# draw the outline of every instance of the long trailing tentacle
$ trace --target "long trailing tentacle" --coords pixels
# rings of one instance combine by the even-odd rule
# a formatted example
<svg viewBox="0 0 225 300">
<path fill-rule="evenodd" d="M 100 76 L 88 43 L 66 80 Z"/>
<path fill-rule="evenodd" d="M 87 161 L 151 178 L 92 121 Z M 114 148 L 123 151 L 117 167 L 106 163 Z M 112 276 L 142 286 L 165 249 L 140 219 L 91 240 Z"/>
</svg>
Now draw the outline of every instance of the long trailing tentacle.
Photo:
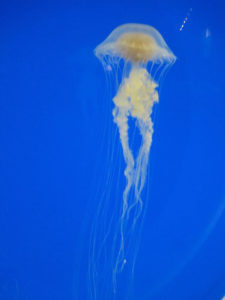
<svg viewBox="0 0 225 300">
<path fill-rule="evenodd" d="M 120 138 L 123 150 L 123 153 L 126 165 L 126 168 L 124 173 L 127 181 L 125 189 L 123 193 L 123 201 L 121 217 L 120 222 L 120 243 L 118 253 L 116 256 L 116 260 L 113 272 L 113 280 L 114 292 L 116 288 L 116 278 L 118 271 L 122 271 L 124 265 L 126 261 L 124 257 L 124 234 L 123 221 L 127 213 L 128 205 L 128 198 L 133 182 L 134 164 L 134 160 L 132 152 L 129 146 L 128 127 L 128 108 L 120 109 L 116 106 L 113 112 L 114 120 L 118 127 L 119 128 Z"/>
<path fill-rule="evenodd" d="M 123 202 L 120 220 L 118 220 L 120 223 L 118 235 L 119 242 L 118 251 L 115 257 L 115 263 L 113 271 L 113 279 L 114 291 L 116 288 L 117 274 L 122 271 L 126 263 L 126 259 L 128 243 L 127 239 L 132 238 L 132 236 L 128 236 L 129 232 L 134 229 L 136 223 L 142 212 L 142 204 L 141 194 L 144 187 L 146 177 L 149 153 L 152 141 L 153 125 L 151 118 L 151 114 L 154 103 L 158 101 L 158 94 L 156 90 L 157 84 L 152 80 L 150 75 L 145 68 L 134 68 L 130 73 L 128 78 L 126 78 L 122 81 L 117 94 L 114 98 L 115 107 L 113 111 L 114 121 L 117 125 L 119 130 L 123 153 L 126 166 L 124 174 L 126 178 L 126 186 L 123 193 Z M 135 159 L 129 145 L 128 124 L 128 117 L 136 118 L 142 141 L 137 158 Z M 129 195 L 132 188 L 134 189 L 134 198 L 130 200 Z M 131 217 L 130 213 L 133 209 L 135 210 Z"/>
<path fill-rule="evenodd" d="M 148 162 L 149 158 L 149 154 L 152 142 L 153 128 L 153 124 L 151 119 L 150 117 L 144 122 L 141 120 L 138 121 L 138 125 L 142 138 L 142 144 L 139 151 L 135 164 L 135 170 L 133 178 L 133 182 L 135 193 L 135 200 L 129 207 L 127 215 L 127 218 L 129 218 L 130 213 L 133 208 L 136 207 L 136 212 L 134 216 L 134 220 L 133 225 L 134 227 L 141 213 L 143 204 L 142 202 L 141 195 L 145 182 L 146 178 Z"/>
</svg>

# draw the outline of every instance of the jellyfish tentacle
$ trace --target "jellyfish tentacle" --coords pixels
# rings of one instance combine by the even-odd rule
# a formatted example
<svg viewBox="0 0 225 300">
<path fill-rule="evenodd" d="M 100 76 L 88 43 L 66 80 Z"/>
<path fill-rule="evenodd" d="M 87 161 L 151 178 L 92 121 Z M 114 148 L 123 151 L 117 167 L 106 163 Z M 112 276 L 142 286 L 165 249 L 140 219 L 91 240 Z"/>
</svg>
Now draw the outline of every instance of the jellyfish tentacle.
<svg viewBox="0 0 225 300">
<path fill-rule="evenodd" d="M 123 270 L 125 264 L 124 251 L 124 220 L 127 213 L 128 205 L 128 196 L 130 191 L 133 184 L 134 160 L 132 152 L 129 146 L 128 126 L 129 106 L 127 109 L 119 107 L 119 100 L 114 98 L 114 102 L 118 101 L 118 106 L 115 107 L 113 111 L 114 121 L 117 125 L 119 129 L 120 137 L 121 142 L 126 166 L 124 173 L 126 178 L 126 186 L 123 193 L 123 200 L 122 211 L 120 219 L 120 228 L 119 235 L 120 233 L 119 242 L 119 249 L 116 258 L 115 266 L 113 272 L 113 279 L 114 293 L 116 290 L 116 277 L 118 272 Z"/>
<path fill-rule="evenodd" d="M 123 195 L 123 209 L 121 218 L 123 218 L 126 212 L 127 205 L 127 200 L 128 196 L 132 183 L 133 180 L 134 160 L 132 152 L 129 146 L 128 127 L 128 111 L 123 111 L 121 112 L 119 108 L 115 106 L 114 112 L 113 110 L 114 121 L 117 125 L 119 129 L 121 143 L 122 145 L 123 153 L 126 165 L 126 168 L 124 172 L 127 182 Z"/>
<path fill-rule="evenodd" d="M 157 85 L 151 78 L 150 74 L 143 68 L 138 68 L 136 67 L 131 70 L 128 78 L 124 78 L 120 86 L 117 94 L 113 100 L 115 107 L 113 111 L 114 121 L 118 127 L 126 166 L 124 174 L 127 182 L 123 194 L 123 198 L 122 211 L 120 219 L 119 242 L 119 246 L 114 267 L 113 274 L 114 289 L 116 289 L 116 277 L 118 273 L 122 271 L 126 263 L 125 243 L 124 238 L 126 233 L 128 221 L 130 219 L 131 230 L 134 230 L 135 225 L 142 211 L 143 203 L 141 197 L 141 193 L 144 186 L 146 177 L 149 153 L 152 141 L 153 125 L 150 115 L 151 115 L 153 105 L 158 99 L 158 95 L 156 89 Z M 129 146 L 128 121 L 129 116 L 135 118 L 142 138 L 142 143 L 136 160 L 134 160 L 132 150 Z M 134 189 L 134 198 L 132 202 L 128 202 L 129 194 L 133 185 Z M 130 217 L 130 213 L 132 209 L 135 209 L 134 214 Z"/>
<path fill-rule="evenodd" d="M 141 197 L 141 193 L 144 187 L 145 182 L 146 178 L 147 168 L 149 158 L 149 154 L 152 142 L 153 128 L 153 124 L 150 117 L 144 122 L 142 121 L 137 122 L 139 123 L 139 127 L 142 137 L 143 140 L 142 145 L 137 158 L 136 164 L 135 187 L 135 196 L 136 200 L 139 204 L 139 210 L 135 217 L 135 223 L 141 213 L 143 204 Z"/>
</svg>

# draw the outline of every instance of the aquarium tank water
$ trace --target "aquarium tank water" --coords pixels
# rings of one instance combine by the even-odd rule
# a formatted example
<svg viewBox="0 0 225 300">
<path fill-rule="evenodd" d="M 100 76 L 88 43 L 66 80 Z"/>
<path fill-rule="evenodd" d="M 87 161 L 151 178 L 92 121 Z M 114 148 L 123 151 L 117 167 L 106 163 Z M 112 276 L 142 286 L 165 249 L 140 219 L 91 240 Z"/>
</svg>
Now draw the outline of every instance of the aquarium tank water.
<svg viewBox="0 0 225 300">
<path fill-rule="evenodd" d="M 158 1 L 146 0 L 99 0 L 29 1 L 2 0 L 0 4 L 0 218 L 0 300 L 225 300 L 225 82 L 224 78 L 225 60 L 225 5 L 223 1 L 162 0 Z"/>
</svg>

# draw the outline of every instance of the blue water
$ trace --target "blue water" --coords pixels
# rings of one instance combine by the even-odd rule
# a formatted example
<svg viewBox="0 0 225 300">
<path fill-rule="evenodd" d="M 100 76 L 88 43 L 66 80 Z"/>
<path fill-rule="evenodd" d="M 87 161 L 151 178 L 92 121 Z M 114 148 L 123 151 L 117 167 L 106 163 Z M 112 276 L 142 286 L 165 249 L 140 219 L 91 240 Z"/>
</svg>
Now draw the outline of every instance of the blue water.
<svg viewBox="0 0 225 300">
<path fill-rule="evenodd" d="M 224 15 L 225 9 L 223 1 L 167 1 L 119 0 L 113 1 L 1 1 L 0 6 L 0 218 L 0 300 L 92 300 L 89 291 L 88 269 L 89 243 L 92 225 L 100 195 L 108 192 L 108 210 L 115 213 L 112 203 L 115 195 L 122 195 L 124 181 L 118 182 L 117 174 L 124 166 L 120 144 L 116 142 L 117 155 L 109 162 L 107 154 L 114 137 L 111 133 L 115 131 L 111 113 L 113 107 L 102 66 L 93 54 L 93 50 L 118 25 L 131 22 L 153 25 L 160 32 L 178 59 L 164 80 L 156 110 L 153 143 L 150 156 L 148 184 L 149 188 L 147 213 L 145 217 L 131 290 L 128 300 L 220 300 L 225 294 L 225 91 L 224 73 L 225 65 Z M 108 186 L 105 180 L 109 174 L 114 174 Z M 116 300 L 123 299 L 120 293 L 115 295 Z M 186 23 L 181 27 L 186 17 Z"/>
</svg>

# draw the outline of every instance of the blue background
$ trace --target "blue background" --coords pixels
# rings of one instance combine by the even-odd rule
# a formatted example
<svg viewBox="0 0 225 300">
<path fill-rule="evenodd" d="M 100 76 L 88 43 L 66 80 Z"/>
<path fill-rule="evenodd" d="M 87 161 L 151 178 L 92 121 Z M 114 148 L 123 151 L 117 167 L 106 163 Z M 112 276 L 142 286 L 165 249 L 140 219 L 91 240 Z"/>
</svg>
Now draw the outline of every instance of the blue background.
<svg viewBox="0 0 225 300">
<path fill-rule="evenodd" d="M 149 205 L 145 220 L 136 268 L 134 299 L 158 300 L 162 299 L 183 300 L 189 299 L 220 300 L 225 293 L 225 91 L 224 72 L 225 68 L 224 5 L 222 1 L 180 1 L 176 0 L 140 1 L 71 1 L 1 1 L 0 6 L 0 300 L 55 300 L 90 299 L 86 292 L 87 250 L 91 223 L 98 200 L 94 193 L 104 191 L 104 171 L 110 172 L 104 153 L 111 136 L 104 133 L 104 128 L 109 121 L 113 127 L 111 112 L 112 103 L 106 96 L 107 90 L 103 68 L 93 54 L 93 49 L 118 25 L 131 22 L 149 24 L 158 29 L 178 59 L 166 77 L 160 95 L 150 162 L 151 175 Z M 180 27 L 188 15 L 188 20 L 181 32 Z"/>
</svg>

